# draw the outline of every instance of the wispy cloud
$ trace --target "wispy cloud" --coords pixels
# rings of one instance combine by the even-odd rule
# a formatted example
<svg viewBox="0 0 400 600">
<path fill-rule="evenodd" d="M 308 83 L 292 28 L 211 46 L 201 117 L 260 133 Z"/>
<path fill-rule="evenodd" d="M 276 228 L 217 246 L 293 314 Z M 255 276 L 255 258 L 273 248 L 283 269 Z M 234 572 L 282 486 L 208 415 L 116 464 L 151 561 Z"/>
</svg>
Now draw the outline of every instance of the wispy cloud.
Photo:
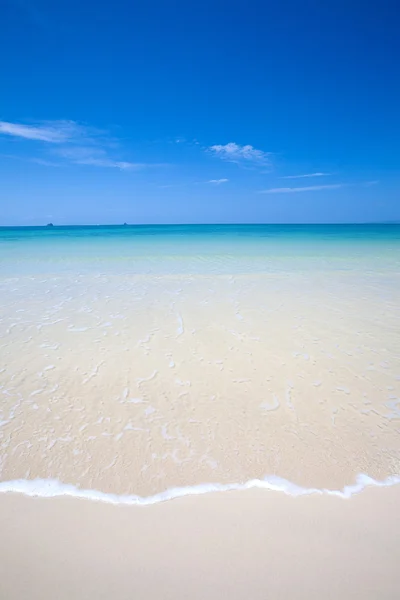
<svg viewBox="0 0 400 600">
<path fill-rule="evenodd" d="M 75 164 L 111 168 L 116 168 L 122 170 L 138 170 L 150 166 L 144 163 L 136 163 L 111 159 L 107 154 L 106 151 L 101 148 L 89 147 L 71 146 L 55 150 L 56 154 L 61 157 L 66 159 L 70 162 Z"/>
<path fill-rule="evenodd" d="M 341 183 L 340 184 L 324 185 L 311 186 L 299 187 L 290 187 L 272 188 L 260 191 L 259 193 L 268 194 L 277 194 L 296 193 L 314 191 L 318 191 L 332 189 L 338 189 L 343 187 L 347 184 Z"/>
<path fill-rule="evenodd" d="M 0 121 L 0 134 L 6 135 L 14 137 L 51 143 L 59 144 L 81 139 L 87 137 L 87 129 L 72 121 L 59 120 L 61 121 L 43 122 L 38 124 L 30 125 Z"/>
<path fill-rule="evenodd" d="M 75 164 L 87 165 L 110 168 L 116 168 L 122 170 L 139 170 L 147 167 L 152 166 L 144 163 L 135 163 L 124 161 L 117 161 L 106 158 L 87 157 L 86 159 L 74 160 Z"/>
<path fill-rule="evenodd" d="M 207 183 L 217 185 L 219 185 L 223 183 L 227 183 L 229 180 L 230 179 L 223 178 L 221 179 L 213 179 L 206 182 Z"/>
<path fill-rule="evenodd" d="M 379 182 L 379 180 L 371 180 L 373 181 L 368 181 L 364 183 L 365 188 L 366 187 L 370 187 L 378 184 Z"/>
<path fill-rule="evenodd" d="M 214 179 L 206 181 L 190 181 L 178 183 L 171 184 L 159 185 L 158 187 L 162 189 L 180 187 L 203 185 L 211 184 L 212 185 L 216 186 L 229 182 L 229 179 L 225 178 L 221 178 L 223 179 Z"/>
<path fill-rule="evenodd" d="M 231 142 L 224 145 L 214 145 L 206 149 L 215 156 L 223 160 L 236 163 L 244 163 L 261 166 L 270 166 L 270 153 L 259 150 L 250 145 L 241 145 Z"/>
<path fill-rule="evenodd" d="M 147 167 L 161 166 L 162 165 L 127 161 L 115 157 L 115 147 L 119 145 L 114 138 L 106 132 L 80 124 L 74 121 L 62 120 L 55 121 L 44 121 L 31 124 L 16 123 L 0 121 L 0 135 L 10 136 L 14 138 L 20 138 L 40 143 L 46 148 L 51 150 L 46 154 L 51 158 L 57 155 L 61 160 L 58 165 L 44 157 L 21 157 L 21 159 L 47 166 L 60 166 L 65 163 L 107 168 L 113 168 L 125 171 L 138 170 Z"/>
<path fill-rule="evenodd" d="M 313 173 L 307 174 L 293 175 L 292 175 L 281 177 L 283 179 L 296 179 L 305 178 L 322 177 L 331 175 L 331 173 L 317 172 Z"/>
</svg>

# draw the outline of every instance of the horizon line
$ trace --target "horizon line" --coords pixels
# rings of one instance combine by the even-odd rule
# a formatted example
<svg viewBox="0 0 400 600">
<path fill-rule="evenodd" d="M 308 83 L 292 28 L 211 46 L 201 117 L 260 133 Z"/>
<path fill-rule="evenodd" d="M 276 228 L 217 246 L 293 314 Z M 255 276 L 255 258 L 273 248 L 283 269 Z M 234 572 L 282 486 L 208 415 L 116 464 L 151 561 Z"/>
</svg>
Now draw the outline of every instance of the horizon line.
<svg viewBox="0 0 400 600">
<path fill-rule="evenodd" d="M 400 225 L 400 218 L 399 220 L 381 221 L 360 221 L 356 222 L 352 221 L 338 222 L 300 222 L 296 223 L 280 222 L 241 222 L 223 223 L 219 222 L 211 223 L 125 223 L 105 223 L 101 224 L 97 223 L 61 224 L 55 224 L 51 223 L 42 225 L 0 225 L 0 229 L 11 228 L 41 228 L 46 229 L 72 227 L 161 227 L 186 227 L 191 227 L 196 226 L 200 227 L 209 226 L 264 226 L 268 225 L 275 226 L 309 226 L 332 225 Z"/>
</svg>

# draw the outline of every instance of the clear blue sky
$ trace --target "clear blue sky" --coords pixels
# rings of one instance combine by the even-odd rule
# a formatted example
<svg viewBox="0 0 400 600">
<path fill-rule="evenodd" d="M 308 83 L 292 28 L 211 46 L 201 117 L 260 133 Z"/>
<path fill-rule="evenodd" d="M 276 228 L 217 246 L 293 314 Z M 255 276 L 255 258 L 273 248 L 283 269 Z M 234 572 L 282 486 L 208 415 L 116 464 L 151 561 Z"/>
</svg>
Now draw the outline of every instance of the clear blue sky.
<svg viewBox="0 0 400 600">
<path fill-rule="evenodd" d="M 86 223 L 235 222 L 343 222 L 400 220 L 400 7 L 397 1 L 337 1 L 201 0 L 168 1 L 96 0 L 3 0 L 1 11 L 0 70 L 0 224 Z"/>
</svg>

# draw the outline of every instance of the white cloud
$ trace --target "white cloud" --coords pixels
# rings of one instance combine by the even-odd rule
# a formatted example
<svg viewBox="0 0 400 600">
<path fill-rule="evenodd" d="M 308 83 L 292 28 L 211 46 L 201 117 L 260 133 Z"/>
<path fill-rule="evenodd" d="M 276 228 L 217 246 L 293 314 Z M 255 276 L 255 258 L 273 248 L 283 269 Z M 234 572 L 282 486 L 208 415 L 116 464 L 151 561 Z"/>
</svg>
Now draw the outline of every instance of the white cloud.
<svg viewBox="0 0 400 600">
<path fill-rule="evenodd" d="M 218 185 L 225 183 L 229 181 L 229 179 L 224 178 L 222 179 L 213 179 L 206 182 L 207 183 Z"/>
<path fill-rule="evenodd" d="M 368 181 L 364 183 L 365 188 L 366 187 L 370 187 L 378 184 L 379 182 L 379 180 L 371 180 L 373 181 Z"/>
<path fill-rule="evenodd" d="M 332 189 L 336 189 L 344 187 L 346 184 L 341 183 L 341 184 L 323 185 L 300 187 L 290 187 L 272 188 L 260 191 L 259 193 L 267 194 L 290 193 L 296 193 L 312 191 L 318 191 Z"/>
<path fill-rule="evenodd" d="M 231 142 L 225 145 L 214 145 L 208 148 L 209 152 L 218 157 L 229 162 L 255 164 L 261 166 L 269 166 L 271 162 L 269 158 L 270 154 L 257 149 L 250 145 L 241 146 L 233 142 Z"/>
<path fill-rule="evenodd" d="M 320 172 L 316 172 L 315 173 L 296 175 L 291 175 L 282 177 L 282 179 L 290 179 L 307 178 L 320 177 L 332 175 L 329 173 Z"/>
<path fill-rule="evenodd" d="M 112 168 L 116 168 L 122 170 L 138 170 L 147 167 L 148 165 L 141 163 L 135 163 L 124 161 L 118 161 L 107 158 L 99 158 L 93 157 L 87 156 L 89 157 L 78 159 L 72 160 L 75 164 L 96 166 L 101 167 Z"/>
<path fill-rule="evenodd" d="M 180 183 L 161 185 L 157 186 L 160 188 L 164 188 L 181 187 L 192 185 L 203 185 L 205 184 L 218 185 L 229 182 L 229 179 L 224 178 L 222 179 L 214 179 L 206 181 L 199 181 Z M 150 165 L 143 165 L 146 166 L 152 166 Z"/>
<path fill-rule="evenodd" d="M 122 170 L 138 170 L 147 166 L 146 164 L 140 163 L 135 163 L 111 159 L 103 149 L 94 147 L 69 146 L 60 149 L 56 151 L 57 154 L 75 164 L 111 168 L 116 168 Z"/>
<path fill-rule="evenodd" d="M 33 125 L 29 125 L 0 121 L 0 134 L 27 139 L 40 141 L 59 144 L 68 142 L 70 140 L 82 138 L 86 132 L 85 128 L 72 121 L 61 120 L 57 121 L 45 122 Z"/>
<path fill-rule="evenodd" d="M 30 125 L 0 121 L 0 134 L 44 143 L 45 148 L 49 143 L 52 148 L 50 158 L 56 155 L 69 163 L 107 168 L 114 168 L 122 170 L 136 170 L 150 166 L 161 166 L 155 164 L 151 165 L 120 160 L 110 156 L 110 150 L 118 145 L 114 139 L 106 132 L 84 126 L 73 121 L 60 120 L 56 121 L 45 121 Z M 45 157 L 21 157 L 21 159 L 47 166 L 59 166 L 50 161 Z"/>
</svg>

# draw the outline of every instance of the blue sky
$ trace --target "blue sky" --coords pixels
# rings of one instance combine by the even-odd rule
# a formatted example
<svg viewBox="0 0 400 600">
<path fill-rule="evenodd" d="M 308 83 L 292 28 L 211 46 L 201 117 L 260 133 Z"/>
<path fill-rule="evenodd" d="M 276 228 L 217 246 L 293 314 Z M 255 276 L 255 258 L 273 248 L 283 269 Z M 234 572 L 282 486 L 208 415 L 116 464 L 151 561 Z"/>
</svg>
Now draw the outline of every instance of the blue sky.
<svg viewBox="0 0 400 600">
<path fill-rule="evenodd" d="M 311 222 L 400 221 L 400 178 L 398 141 L 400 137 L 400 9 L 396 1 L 364 2 L 279 1 L 155 1 L 151 2 L 72 0 L 6 0 L 2 3 L 0 49 L 0 224 L 86 223 Z"/>
</svg>

